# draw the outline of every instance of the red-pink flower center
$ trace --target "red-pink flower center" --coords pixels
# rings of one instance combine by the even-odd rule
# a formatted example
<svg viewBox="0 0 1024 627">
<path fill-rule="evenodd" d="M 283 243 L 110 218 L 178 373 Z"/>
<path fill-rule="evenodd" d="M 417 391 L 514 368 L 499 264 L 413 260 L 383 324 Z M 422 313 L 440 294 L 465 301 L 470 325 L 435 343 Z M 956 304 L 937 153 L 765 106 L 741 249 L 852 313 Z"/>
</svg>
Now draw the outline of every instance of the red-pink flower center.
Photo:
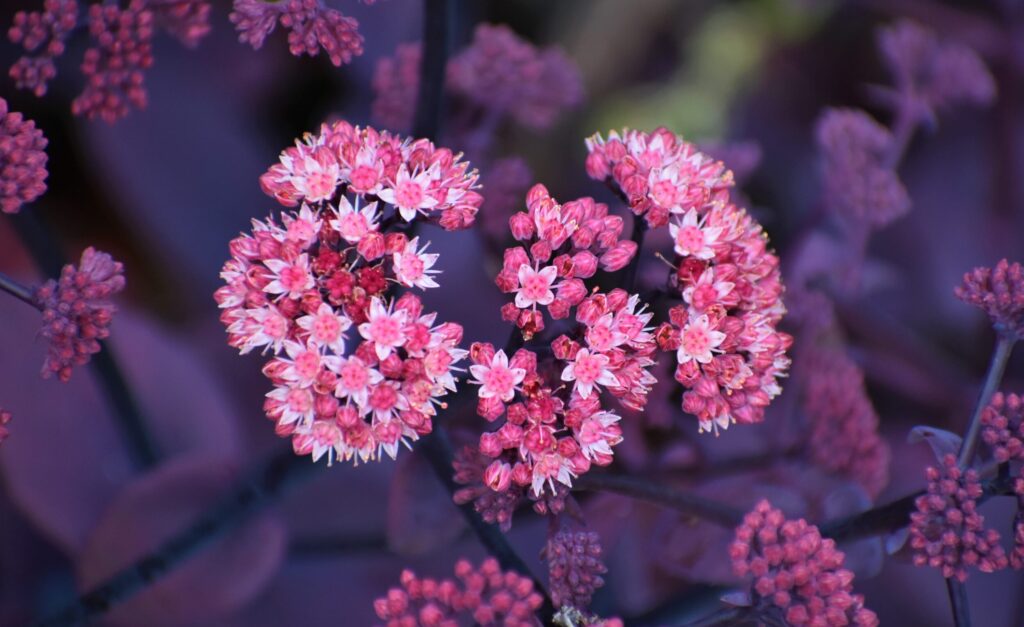
<svg viewBox="0 0 1024 627">
<path fill-rule="evenodd" d="M 350 175 L 350 186 L 353 191 L 363 193 L 370 191 L 377 183 L 379 179 L 377 170 L 367 165 L 360 165 L 353 169 Z"/>
<path fill-rule="evenodd" d="M 365 216 L 359 213 L 352 213 L 341 216 L 338 221 L 338 229 L 343 238 L 347 240 L 359 240 L 369 232 L 369 224 Z"/>
<path fill-rule="evenodd" d="M 368 399 L 368 403 L 371 408 L 376 411 L 386 412 L 394 408 L 398 401 L 398 392 L 390 385 L 382 384 L 375 387 L 370 394 Z"/>
<path fill-rule="evenodd" d="M 602 324 L 598 324 L 587 331 L 587 340 L 591 347 L 597 350 L 602 351 L 610 349 L 614 341 L 614 334 L 609 326 Z"/>
<path fill-rule="evenodd" d="M 312 240 L 316 233 L 314 229 L 314 225 L 306 220 L 300 219 L 296 219 L 288 225 L 287 236 L 289 240 L 297 242 L 308 242 Z"/>
<path fill-rule="evenodd" d="M 670 209 L 676 205 L 677 189 L 676 185 L 667 180 L 662 180 L 655 183 L 651 188 L 651 195 L 654 201 L 663 208 Z"/>
<path fill-rule="evenodd" d="M 550 283 L 538 272 L 527 275 L 522 285 L 522 291 L 527 298 L 532 301 L 539 301 L 544 299 L 550 289 Z"/>
<path fill-rule="evenodd" d="M 499 365 L 493 365 L 485 374 L 483 380 L 483 384 L 485 388 L 499 396 L 503 396 L 513 389 L 515 378 L 510 368 Z"/>
<path fill-rule="evenodd" d="M 336 185 L 336 178 L 325 171 L 317 171 L 309 174 L 305 179 L 306 191 L 306 195 L 310 200 L 315 201 L 322 200 L 330 197 L 334 192 Z"/>
<path fill-rule="evenodd" d="M 287 320 L 280 316 L 276 315 L 267 315 L 264 319 L 262 325 L 262 329 L 265 334 L 271 338 L 280 339 L 284 338 L 287 334 L 288 326 Z"/>
<path fill-rule="evenodd" d="M 312 396 L 307 390 L 298 388 L 291 388 L 288 393 L 286 402 L 289 410 L 296 413 L 304 414 L 311 410 L 313 402 Z"/>
<path fill-rule="evenodd" d="M 582 383 L 595 383 L 600 376 L 603 370 L 605 361 L 599 355 L 585 354 L 578 354 L 575 361 L 574 372 L 576 380 Z"/>
<path fill-rule="evenodd" d="M 341 324 L 336 316 L 330 313 L 324 313 L 316 316 L 313 323 L 312 330 L 313 337 L 318 341 L 329 344 L 334 343 L 339 337 L 341 333 Z"/>
<path fill-rule="evenodd" d="M 280 281 L 287 291 L 292 292 L 299 292 L 305 289 L 308 285 L 309 275 L 305 268 L 297 265 L 290 265 L 281 270 L 280 277 Z"/>
<path fill-rule="evenodd" d="M 350 361 L 340 368 L 339 378 L 343 388 L 350 390 L 359 390 L 364 388 L 369 382 L 369 374 L 365 366 Z"/>
<path fill-rule="evenodd" d="M 681 342 L 683 349 L 690 355 L 699 355 L 704 354 L 710 350 L 711 346 L 711 340 L 709 331 L 706 327 L 699 325 L 689 325 L 682 335 Z"/>
<path fill-rule="evenodd" d="M 320 371 L 320 355 L 314 351 L 307 351 L 298 355 L 294 360 L 294 366 L 297 373 L 305 380 L 311 380 L 316 378 Z"/>
<path fill-rule="evenodd" d="M 603 432 L 603 425 L 596 418 L 591 418 L 584 421 L 579 430 L 577 440 L 583 445 L 591 445 L 603 440 L 602 430 Z"/>
<path fill-rule="evenodd" d="M 439 376 L 447 372 L 453 360 L 451 355 L 446 350 L 433 350 L 428 353 L 424 359 L 424 366 L 427 373 L 435 377 Z"/>
<path fill-rule="evenodd" d="M 370 324 L 369 328 L 370 334 L 374 342 L 387 346 L 396 346 L 400 344 L 404 337 L 402 332 L 403 330 L 401 323 L 395 319 L 389 316 L 385 316 L 374 319 Z"/>
<path fill-rule="evenodd" d="M 401 257 L 401 269 L 403 276 L 410 280 L 414 281 L 422 277 L 424 273 L 424 262 L 416 253 L 403 253 Z"/>
<path fill-rule="evenodd" d="M 402 434 L 402 430 L 400 425 L 396 419 L 384 422 L 378 423 L 373 429 L 378 441 L 384 444 L 393 444 L 398 442 Z"/>
<path fill-rule="evenodd" d="M 689 253 L 694 253 L 703 249 L 705 245 L 705 240 L 704 235 L 700 228 L 691 225 L 681 227 L 677 233 L 676 242 L 680 249 Z"/>
<path fill-rule="evenodd" d="M 409 180 L 398 184 L 395 189 L 395 195 L 396 205 L 400 207 L 415 208 L 420 207 L 423 201 L 425 193 L 421 185 L 414 181 Z"/>
</svg>

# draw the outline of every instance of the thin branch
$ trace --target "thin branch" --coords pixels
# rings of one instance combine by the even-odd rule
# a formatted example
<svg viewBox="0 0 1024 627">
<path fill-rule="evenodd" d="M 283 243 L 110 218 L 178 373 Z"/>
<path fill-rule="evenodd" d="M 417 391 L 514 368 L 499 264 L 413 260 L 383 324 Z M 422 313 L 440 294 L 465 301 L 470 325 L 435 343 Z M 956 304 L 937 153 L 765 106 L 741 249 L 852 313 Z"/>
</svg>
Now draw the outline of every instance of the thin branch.
<svg viewBox="0 0 1024 627">
<path fill-rule="evenodd" d="M 4 273 L 0 272 L 0 290 L 4 291 L 35 308 L 38 310 L 41 309 L 39 303 L 35 298 L 31 289 Z"/>
<path fill-rule="evenodd" d="M 965 585 L 955 578 L 946 578 L 946 584 L 951 606 L 955 627 L 970 627 L 971 623 L 968 600 Z"/>
<path fill-rule="evenodd" d="M 451 37 L 451 27 L 453 8 L 452 0 L 423 0 L 423 51 L 420 68 L 420 77 L 413 131 L 413 137 L 436 140 L 440 129 L 442 120 L 444 79 Z"/>
<path fill-rule="evenodd" d="M 665 506 L 725 527 L 736 527 L 741 523 L 745 512 L 722 503 L 701 497 L 638 477 L 605 473 L 589 473 L 578 478 L 573 488 L 578 490 L 611 492 Z"/>
<path fill-rule="evenodd" d="M 991 398 L 1002 379 L 1015 342 L 1014 338 L 1008 334 L 1000 333 L 998 337 L 997 343 L 991 359 L 986 377 L 976 405 L 958 457 L 958 463 L 961 468 L 966 468 L 970 463 L 976 450 L 978 438 L 981 428 L 981 417 Z"/>
<path fill-rule="evenodd" d="M 317 466 L 306 457 L 300 457 L 288 448 L 259 467 L 230 494 L 195 522 L 152 552 L 85 594 L 73 603 L 48 619 L 36 623 L 37 627 L 53 627 L 81 624 L 108 611 L 119 603 L 128 599 L 179 567 L 183 562 L 244 521 L 251 515 L 265 506 L 270 498 L 278 495 L 299 478 L 312 473 Z"/>
</svg>

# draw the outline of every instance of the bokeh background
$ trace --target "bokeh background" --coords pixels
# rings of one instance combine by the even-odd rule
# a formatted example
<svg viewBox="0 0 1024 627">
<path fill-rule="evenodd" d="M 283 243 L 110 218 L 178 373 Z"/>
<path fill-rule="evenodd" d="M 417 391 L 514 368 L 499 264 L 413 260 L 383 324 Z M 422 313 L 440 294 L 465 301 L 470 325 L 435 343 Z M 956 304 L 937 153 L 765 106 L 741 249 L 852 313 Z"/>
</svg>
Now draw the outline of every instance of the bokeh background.
<svg viewBox="0 0 1024 627">
<path fill-rule="evenodd" d="M 251 466 L 284 447 L 260 409 L 267 386 L 256 356 L 240 357 L 227 345 L 213 298 L 229 239 L 278 207 L 259 190 L 258 177 L 294 139 L 331 116 L 369 124 L 376 61 L 421 36 L 421 3 L 416 0 L 382 0 L 374 6 L 340 0 L 335 4 L 359 20 L 366 53 L 338 70 L 324 58 L 291 57 L 279 32 L 258 52 L 238 43 L 224 2 L 214 3 L 213 31 L 195 50 L 158 35 L 148 79 L 150 106 L 112 125 L 71 117 L 69 101 L 80 88 L 81 37 L 72 40 L 48 95 L 39 100 L 0 78 L 0 96 L 38 123 L 50 141 L 49 192 L 26 211 L 49 228 L 67 258 L 93 244 L 125 262 L 128 283 L 109 344 L 132 384 L 157 444 L 159 464 L 144 471 L 132 460 L 92 371 L 83 368 L 67 385 L 39 378 L 38 313 L 11 298 L 0 299 L 0 404 L 14 412 L 13 435 L 0 449 L 0 625 L 20 625 L 47 615 L 197 516 Z M 866 373 L 868 389 L 893 452 L 890 484 L 879 503 L 920 489 L 932 458 L 927 446 L 906 444 L 907 431 L 919 423 L 961 431 L 994 341 L 983 315 L 956 300 L 951 290 L 970 267 L 1024 257 L 1024 17 L 1020 2 L 730 0 L 725 2 L 657 0 L 463 0 L 457 4 L 456 44 L 466 44 L 477 22 L 503 23 L 536 45 L 560 45 L 581 70 L 586 100 L 545 132 L 499 128 L 495 153 L 520 155 L 560 200 L 589 195 L 616 202 L 584 172 L 585 136 L 615 128 L 666 126 L 692 140 L 726 146 L 748 172 L 740 184 L 751 210 L 764 225 L 785 264 L 822 194 L 813 123 L 825 106 L 859 107 L 889 121 L 867 86 L 888 81 L 875 44 L 877 27 L 907 16 L 979 51 L 995 78 L 998 95 L 991 107 L 957 109 L 914 137 L 900 172 L 914 204 L 910 213 L 871 239 L 863 294 L 841 309 L 851 353 Z M 417 455 L 402 455 L 398 461 L 323 469 L 173 575 L 165 584 L 120 607 L 106 619 L 119 625 L 373 625 L 372 600 L 396 584 L 402 568 L 446 576 L 458 556 L 484 556 L 445 491 Z M 729 564 L 709 526 L 617 497 L 596 496 L 584 500 L 588 523 L 602 534 L 610 573 L 593 609 L 625 617 L 628 624 L 673 624 L 713 609 Z M 463 323 L 468 340 L 502 342 L 508 332 L 497 313 L 505 299 L 491 281 L 501 262 L 477 231 L 431 232 L 445 281 L 423 299 L 445 319 Z M 951 625 L 945 589 L 938 572 L 915 568 L 898 556 L 883 559 L 883 541 L 851 547 L 858 588 L 886 625 Z M 1016 572 L 972 576 L 967 584 L 977 625 L 1024 626 L 1024 581 Z M 671 400 L 650 406 L 662 428 L 641 437 L 678 439 L 671 453 L 685 461 L 699 448 L 754 447 L 772 424 L 697 444 L 696 423 Z M 780 472 L 755 488 L 783 502 L 818 489 L 818 511 L 843 510 L 841 490 L 805 474 Z M 0 270 L 33 283 L 45 277 L 22 245 L 27 219 L 0 219 Z M 510 539 L 538 573 L 546 521 L 521 514 Z M 1006 535 L 1014 509 L 1007 498 L 982 510 Z M 746 497 L 754 480 L 739 475 L 704 489 Z M 0 25 L 8 26 L 16 10 L 36 5 L 13 0 L 0 6 Z M 1020 391 L 1023 363 L 1013 360 L 1004 389 Z M 5 40 L 0 45 L 0 67 L 9 67 L 19 52 Z M 623 463 L 641 464 L 646 451 L 626 443 Z M 773 412 L 793 409 L 783 394 Z"/>
</svg>

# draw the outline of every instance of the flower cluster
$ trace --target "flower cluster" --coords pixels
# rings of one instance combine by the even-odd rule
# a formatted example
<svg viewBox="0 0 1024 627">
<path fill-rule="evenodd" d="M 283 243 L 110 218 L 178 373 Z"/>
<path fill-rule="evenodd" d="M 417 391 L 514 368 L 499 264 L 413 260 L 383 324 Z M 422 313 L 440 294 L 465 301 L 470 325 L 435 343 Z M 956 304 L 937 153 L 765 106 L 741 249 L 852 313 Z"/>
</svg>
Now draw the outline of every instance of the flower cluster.
<svg viewBox="0 0 1024 627">
<path fill-rule="evenodd" d="M 76 25 L 78 17 L 78 5 L 76 0 L 45 0 L 41 11 L 20 11 L 15 14 L 14 21 L 8 32 L 9 39 L 15 44 L 21 46 L 26 54 L 18 59 L 9 71 L 18 88 L 31 90 L 37 97 L 46 94 L 48 82 L 56 76 L 55 59 L 64 53 L 67 38 Z"/>
<path fill-rule="evenodd" d="M 777 257 L 767 249 L 767 239 L 760 225 L 730 201 L 731 172 L 683 139 L 662 128 L 650 134 L 631 130 L 610 133 L 607 140 L 597 134 L 588 140 L 587 172 L 592 178 L 616 185 L 636 215 L 642 215 L 652 227 L 668 224 L 676 258 L 671 282 L 685 303 L 670 309 L 670 321 L 663 323 L 656 334 L 660 348 L 676 352 L 678 364 L 674 377 L 687 388 L 683 398 L 682 409 L 698 417 L 701 432 L 725 429 L 733 422 L 754 423 L 763 420 L 765 406 L 782 391 L 776 380 L 785 374 L 790 364 L 786 352 L 793 339 L 776 328 L 785 310 L 782 300 L 783 289 Z"/>
<path fill-rule="evenodd" d="M 101 348 L 99 341 L 109 336 L 109 327 L 116 309 L 109 299 L 125 287 L 122 263 L 114 261 L 110 255 L 90 247 L 83 251 L 79 265 L 67 264 L 62 270 L 59 280 L 50 280 L 37 288 L 34 296 L 42 312 L 43 326 L 39 334 L 48 341 L 48 351 L 42 370 L 43 378 L 56 374 L 63 383 L 70 379 L 73 367 L 83 365 Z"/>
<path fill-rule="evenodd" d="M 152 39 L 156 28 L 161 28 L 188 46 L 194 46 L 209 33 L 210 4 L 205 0 L 131 0 L 125 7 L 115 3 L 94 3 L 88 8 L 88 30 L 93 44 L 86 49 L 81 68 L 86 80 L 84 90 L 72 102 L 73 114 L 113 122 L 125 116 L 131 108 L 143 108 L 148 100 L 144 83 L 145 71 L 153 64 Z M 11 68 L 10 73 L 18 88 L 30 90 L 40 97 L 46 93 L 48 82 L 56 76 L 55 60 L 65 52 L 67 39 L 77 25 L 80 5 L 74 0 L 44 0 L 42 11 L 18 12 L 8 33 L 10 40 L 24 49 L 25 53 Z"/>
<path fill-rule="evenodd" d="M 410 570 L 403 571 L 400 579 L 402 588 L 390 588 L 387 595 L 374 601 L 374 608 L 378 617 L 389 627 L 414 627 L 418 625 L 467 625 L 519 627 L 532 627 L 540 625 L 535 613 L 543 603 L 542 595 L 537 592 L 531 579 L 513 572 L 503 572 L 494 558 L 488 558 L 477 568 L 464 559 L 455 564 L 455 579 L 441 579 L 419 578 Z"/>
<path fill-rule="evenodd" d="M 402 221 L 409 222 L 418 217 L 440 225 L 447 230 L 464 229 L 472 224 L 483 198 L 476 191 L 478 175 L 461 157 L 424 139 L 412 141 L 367 127 L 362 129 L 343 122 L 323 126 L 320 134 L 309 134 L 281 154 L 280 161 L 261 177 L 260 182 L 264 191 L 286 206 L 293 207 L 302 202 L 313 204 L 322 203 L 332 198 L 339 189 L 392 206 Z M 370 218 L 377 213 L 366 204 L 342 220 L 343 237 L 349 244 L 360 244 L 369 252 L 380 252 L 384 237 Z"/>
<path fill-rule="evenodd" d="M 479 24 L 475 30 L 473 42 L 449 61 L 447 68 L 446 92 L 457 101 L 457 107 L 481 111 L 494 125 L 507 116 L 525 128 L 542 129 L 550 127 L 561 112 L 577 106 L 583 98 L 582 82 L 578 69 L 559 48 L 539 49 L 521 38 L 504 25 Z M 375 97 L 373 112 L 378 123 L 393 129 L 407 129 L 411 123 L 419 79 L 419 65 L 422 53 L 420 44 L 402 44 L 393 57 L 378 61 L 373 82 Z"/>
<path fill-rule="evenodd" d="M 6 440 L 9 435 L 9 430 L 7 426 L 10 422 L 12 418 L 11 412 L 5 409 L 0 408 L 0 445 Z"/>
<path fill-rule="evenodd" d="M 854 574 L 843 567 L 845 558 L 832 539 L 823 539 L 818 528 L 802 519 L 788 521 L 781 511 L 772 507 L 768 501 L 762 500 L 746 516 L 737 530 L 730 551 L 734 571 L 741 577 L 753 576 L 751 596 L 758 611 L 775 619 L 768 624 L 784 623 L 790 625 L 847 625 L 878 626 L 877 616 L 864 606 L 864 598 L 852 592 Z"/>
<path fill-rule="evenodd" d="M 878 417 L 865 391 L 863 371 L 840 351 L 823 349 L 814 351 L 808 359 L 803 397 L 803 406 L 810 429 L 808 444 L 810 457 L 814 464 L 830 472 L 847 476 L 863 487 L 869 496 L 876 497 L 887 484 L 890 450 L 878 431 Z"/>
<path fill-rule="evenodd" d="M 910 199 L 890 160 L 894 140 L 888 129 L 878 123 L 863 111 L 848 109 L 827 109 L 816 124 L 816 139 L 821 152 L 824 187 L 824 198 L 829 209 L 842 219 L 876 228 L 884 227 L 910 210 Z"/>
<path fill-rule="evenodd" d="M 934 121 L 934 109 L 947 108 L 959 104 L 987 105 L 995 98 L 995 82 L 985 65 L 973 50 L 961 44 L 939 41 L 934 33 L 911 21 L 901 21 L 879 31 L 878 42 L 881 53 L 894 79 L 896 94 L 887 94 L 901 102 L 898 106 L 908 106 L 924 119 Z"/>
<path fill-rule="evenodd" d="M 47 141 L 41 130 L 37 129 L 34 122 L 25 118 L 21 113 L 9 111 L 7 102 L 0 97 L 0 209 L 5 213 L 18 213 L 23 204 L 32 202 L 46 191 L 47 165 L 48 156 L 45 152 Z"/>
<path fill-rule="evenodd" d="M 124 10 L 116 5 L 93 4 L 89 10 L 89 31 L 95 41 L 95 45 L 86 50 L 81 69 L 86 78 L 86 88 L 72 103 L 72 113 L 92 119 L 99 118 L 111 123 L 125 116 L 131 107 L 144 108 L 147 102 L 147 93 L 144 86 L 144 72 L 153 64 L 152 45 L 154 17 L 143 0 L 132 0 Z"/>
<path fill-rule="evenodd" d="M 548 564 L 550 594 L 556 607 L 570 607 L 583 611 L 589 607 L 593 593 L 605 583 L 602 577 L 608 570 L 601 560 L 602 550 L 598 535 L 593 532 L 576 532 L 560 531 L 549 538 L 547 543 L 540 556 Z"/>
<path fill-rule="evenodd" d="M 388 296 L 389 283 L 420 289 L 436 287 L 434 264 L 438 256 L 400 231 L 386 232 L 386 225 L 403 224 L 420 216 L 454 229 L 471 222 L 477 195 L 471 191 L 477 175 L 448 151 L 423 140 L 413 142 L 338 122 L 281 153 L 280 161 L 261 178 L 264 190 L 287 206 L 302 203 L 299 210 L 284 213 L 280 220 L 253 221 L 253 231 L 231 242 L 232 259 L 226 263 L 221 275 L 227 284 L 215 293 L 231 344 L 244 354 L 255 349 L 274 353 L 263 370 L 276 387 L 266 396 L 265 409 L 282 437 L 291 437 L 296 453 L 365 462 L 385 453 L 394 458 L 399 446 L 430 432 L 438 398 L 455 389 L 454 366 L 466 353 L 457 347 L 463 336 L 460 324 L 436 322 L 436 314 L 425 313 L 420 299 L 411 291 L 396 299 Z"/>
<path fill-rule="evenodd" d="M 1014 491 L 1018 500 L 1018 510 L 1015 522 L 1014 545 L 1009 557 L 1009 564 L 1016 569 L 1024 569 L 1024 464 L 1017 464 L 1024 461 L 1024 399 L 1016 394 L 1005 394 L 997 392 L 983 412 L 981 418 L 983 426 L 981 434 L 983 440 L 992 450 L 995 460 L 1000 463 L 1013 463 L 1019 466 L 1014 484 Z"/>
<path fill-rule="evenodd" d="M 1006 567 L 1008 561 L 1005 552 L 999 543 L 999 532 L 984 527 L 984 517 L 977 512 L 978 501 L 983 492 L 977 472 L 972 469 L 964 471 L 959 468 L 954 455 L 950 454 L 943 458 L 941 468 L 929 467 L 926 473 L 928 481 L 927 492 L 915 500 L 916 510 L 911 516 L 909 543 L 914 553 L 913 559 L 916 566 L 928 566 L 940 569 L 943 576 L 964 581 L 968 575 L 967 567 L 975 567 L 984 572 L 993 572 Z"/>
<path fill-rule="evenodd" d="M 997 332 L 1019 339 L 1024 338 L 1024 270 L 1019 262 L 1011 264 L 1005 259 L 1001 259 L 994 268 L 980 267 L 964 275 L 962 286 L 956 287 L 955 294 L 959 299 L 980 309 L 988 315 Z"/>
<path fill-rule="evenodd" d="M 612 272 L 624 267 L 636 256 L 637 244 L 629 239 L 622 239 L 623 221 L 619 216 L 610 215 L 607 206 L 590 198 L 582 198 L 559 205 L 543 185 L 537 184 L 529 191 L 526 201 L 528 212 L 519 212 L 510 217 L 509 224 L 513 237 L 528 246 L 511 247 L 505 251 L 502 269 L 495 282 L 504 293 L 515 294 L 515 300 L 502 308 L 502 318 L 519 326 L 526 340 L 544 329 L 543 306 L 554 320 L 567 319 L 573 307 L 579 305 L 588 292 L 583 279 L 593 278 L 599 268 Z"/>
<path fill-rule="evenodd" d="M 288 43 L 291 54 L 317 56 L 322 48 L 334 66 L 351 62 L 352 58 L 363 54 L 363 38 L 358 31 L 358 22 L 353 18 L 344 15 L 339 11 L 325 6 L 321 0 L 234 0 L 230 19 L 239 33 L 239 41 L 250 45 L 255 49 L 259 49 L 278 24 L 288 30 Z"/>
</svg>

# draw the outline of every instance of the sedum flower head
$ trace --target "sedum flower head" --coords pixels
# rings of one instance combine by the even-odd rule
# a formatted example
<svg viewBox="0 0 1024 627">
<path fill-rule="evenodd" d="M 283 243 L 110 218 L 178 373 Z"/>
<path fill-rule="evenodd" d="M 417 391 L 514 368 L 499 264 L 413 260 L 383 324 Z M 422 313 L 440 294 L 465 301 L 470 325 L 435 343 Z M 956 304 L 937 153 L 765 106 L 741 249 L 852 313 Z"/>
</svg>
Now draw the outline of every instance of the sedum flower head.
<svg viewBox="0 0 1024 627">
<path fill-rule="evenodd" d="M 818 466 L 830 472 L 847 476 L 864 488 L 869 496 L 876 498 L 889 481 L 890 449 L 878 432 L 878 417 L 864 387 L 864 376 L 860 368 L 841 352 L 822 348 L 809 355 L 803 403 L 810 430 L 808 445 L 811 459 Z"/>
<path fill-rule="evenodd" d="M 941 468 L 928 467 L 926 474 L 928 482 L 926 494 L 918 497 L 915 503 L 917 510 L 911 516 L 909 543 L 914 553 L 914 564 L 920 566 L 928 566 L 939 569 L 944 577 L 965 581 L 968 575 L 968 568 L 976 568 L 984 572 L 992 572 L 1005 568 L 1008 562 L 1007 557 L 999 542 L 999 532 L 984 527 L 984 517 L 977 511 L 978 501 L 983 492 L 977 472 L 973 469 L 964 471 L 958 467 L 955 456 L 951 454 L 944 457 Z"/>
<path fill-rule="evenodd" d="M 832 540 L 822 538 L 818 528 L 802 519 L 787 520 L 781 511 L 773 508 L 768 501 L 762 499 L 746 517 L 737 529 L 730 551 L 734 571 L 738 576 L 752 578 L 751 596 L 755 607 L 766 619 L 764 623 L 773 624 L 784 622 L 789 625 L 845 625 L 878 626 L 877 616 L 864 606 L 863 596 L 853 593 L 854 573 L 843 567 L 845 557 Z"/>
<path fill-rule="evenodd" d="M 15 44 L 23 48 L 25 54 L 18 59 L 11 68 L 9 73 L 17 88 L 31 90 L 37 97 L 46 94 L 49 81 L 56 76 L 55 59 L 63 54 L 66 48 L 65 41 L 77 24 L 78 14 L 78 3 L 74 0 L 45 0 L 41 11 L 20 11 L 16 13 L 12 25 L 8 31 L 8 38 Z"/>
<path fill-rule="evenodd" d="M 0 99 L 0 209 L 5 213 L 18 213 L 24 204 L 35 200 L 46 191 L 47 166 L 46 139 L 33 121 L 25 119 L 21 113 L 9 111 L 6 100 Z"/>
<path fill-rule="evenodd" d="M 643 216 L 651 227 L 668 225 L 675 255 L 672 283 L 684 303 L 670 309 L 670 321 L 663 323 L 655 334 L 661 349 L 676 352 L 678 364 L 674 377 L 685 387 L 682 409 L 698 417 L 699 431 L 718 432 L 736 422 L 748 424 L 762 421 L 767 404 L 782 391 L 777 380 L 788 371 L 787 350 L 793 339 L 776 328 L 786 310 L 782 301 L 783 290 L 777 257 L 769 250 L 764 230 L 742 209 L 732 203 L 728 194 L 734 178 L 725 166 L 662 127 L 651 133 L 629 130 L 588 138 L 587 172 L 593 178 L 613 184 L 628 201 L 634 213 Z"/>
<path fill-rule="evenodd" d="M 593 532 L 577 532 L 561 531 L 549 537 L 548 541 L 541 553 L 541 557 L 548 565 L 550 595 L 556 607 L 571 607 L 582 611 L 588 609 L 594 592 L 605 584 L 602 576 L 608 571 L 601 559 L 602 551 L 598 535 Z"/>
<path fill-rule="evenodd" d="M 409 627 L 434 625 L 498 627 L 535 627 L 541 625 L 535 614 L 542 604 L 542 596 L 534 588 L 532 580 L 516 573 L 502 571 L 497 561 L 489 557 L 478 567 L 463 559 L 455 564 L 455 579 L 441 579 L 421 578 L 409 569 L 401 573 L 401 587 L 391 588 L 386 595 L 373 601 L 375 612 L 387 627 Z"/>
<path fill-rule="evenodd" d="M 286 206 L 302 205 L 276 219 L 253 221 L 253 231 L 230 242 L 231 258 L 221 272 L 226 284 L 215 293 L 230 344 L 244 354 L 256 350 L 273 354 L 262 370 L 275 386 L 267 395 L 264 408 L 280 436 L 291 438 L 296 453 L 358 462 L 396 456 L 399 448 L 430 432 L 441 398 L 456 389 L 454 373 L 465 352 L 457 347 L 463 337 L 460 324 L 438 322 L 435 313 L 425 312 L 419 296 L 413 290 L 394 297 L 390 287 L 396 284 L 416 291 L 438 287 L 434 266 L 438 258 L 423 242 L 387 227 L 414 220 L 433 221 L 453 230 L 471 223 L 480 199 L 473 190 L 477 175 L 451 153 L 423 140 L 415 142 L 340 122 L 307 137 L 282 153 L 281 160 L 260 179 L 265 191 Z"/>
<path fill-rule="evenodd" d="M 1019 262 L 1010 263 L 1005 259 L 1001 259 L 994 268 L 980 267 L 964 275 L 962 286 L 956 287 L 955 294 L 959 299 L 980 309 L 988 315 L 997 332 L 1017 339 L 1024 338 L 1024 270 Z"/>
<path fill-rule="evenodd" d="M 39 334 L 48 341 L 48 349 L 42 372 L 44 379 L 54 374 L 64 383 L 70 379 L 73 367 L 84 365 L 101 348 L 99 341 L 109 336 L 109 327 L 116 309 L 110 298 L 124 289 L 125 283 L 122 264 L 113 260 L 110 255 L 90 247 L 83 252 L 78 266 L 71 264 L 65 265 L 58 280 L 51 279 L 36 289 L 35 297 L 42 311 L 42 328 Z"/>
<path fill-rule="evenodd" d="M 822 157 L 825 201 L 829 209 L 844 220 L 866 224 L 874 228 L 885 226 L 908 212 L 910 208 L 910 200 L 906 190 L 895 171 L 885 160 L 893 140 L 889 130 L 878 123 L 863 111 L 848 109 L 827 109 L 818 120 L 816 127 L 816 138 Z"/>
</svg>

